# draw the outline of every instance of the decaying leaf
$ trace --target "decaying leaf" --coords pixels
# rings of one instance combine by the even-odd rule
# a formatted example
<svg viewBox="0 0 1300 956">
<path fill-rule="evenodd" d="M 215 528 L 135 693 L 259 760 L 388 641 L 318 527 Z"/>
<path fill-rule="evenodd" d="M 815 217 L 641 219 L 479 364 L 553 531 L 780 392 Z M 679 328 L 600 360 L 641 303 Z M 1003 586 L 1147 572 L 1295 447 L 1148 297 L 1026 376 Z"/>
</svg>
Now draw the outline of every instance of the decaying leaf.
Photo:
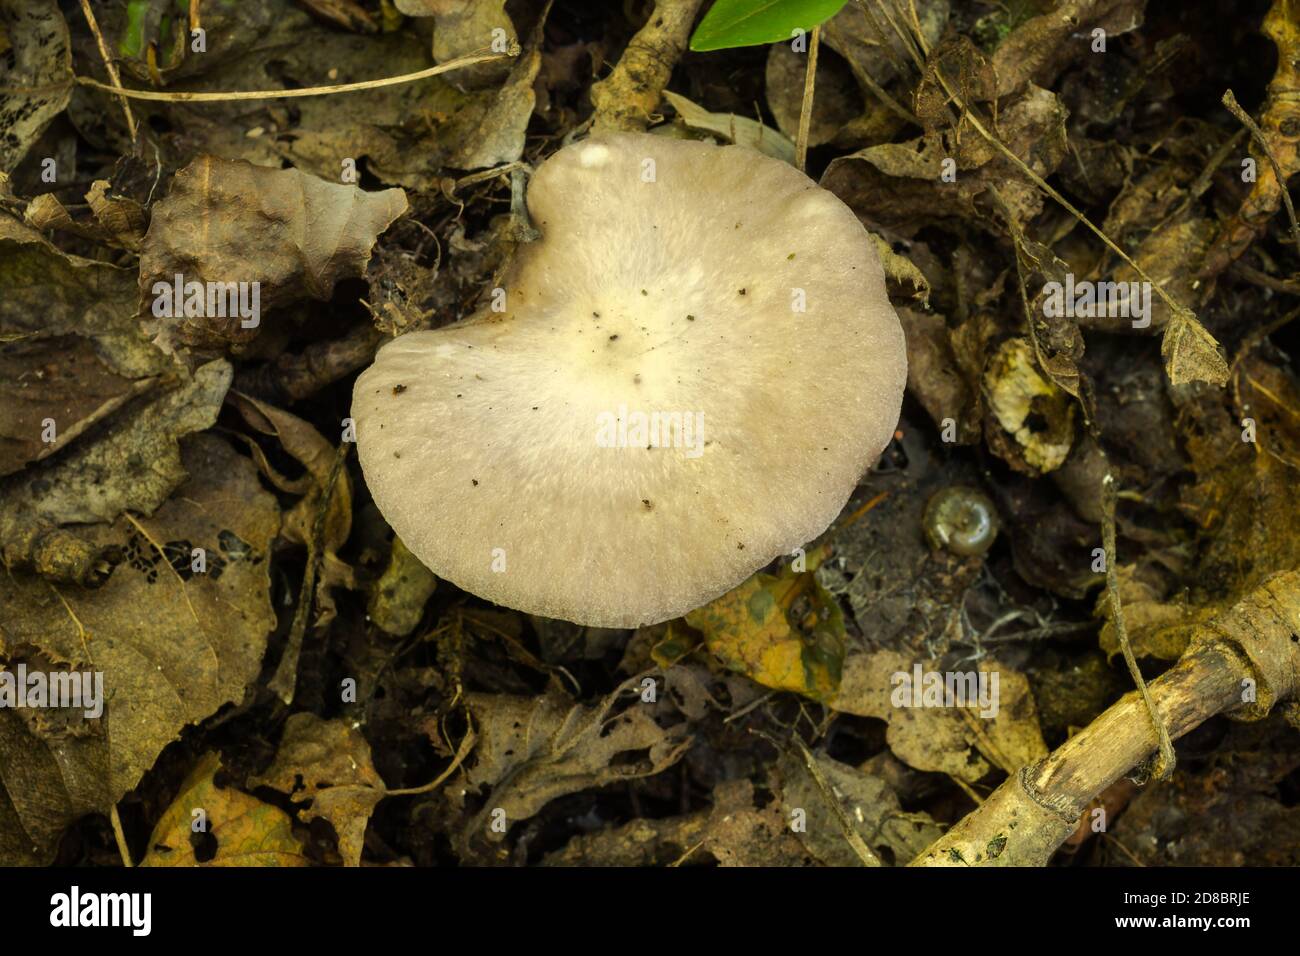
<svg viewBox="0 0 1300 956">
<path fill-rule="evenodd" d="M 734 143 L 747 146 L 792 164 L 795 158 L 795 145 L 789 138 L 753 119 L 728 113 L 711 113 L 685 97 L 670 91 L 664 91 L 664 97 L 677 113 L 684 124 L 690 128 L 714 133 Z"/>
<path fill-rule="evenodd" d="M 268 550 L 280 523 L 274 498 L 260 487 L 254 465 L 215 435 L 186 438 L 179 463 L 189 476 L 176 495 L 147 517 L 128 517 L 80 530 L 93 545 L 116 548 L 123 561 L 99 590 L 87 590 L 51 584 L 21 573 L 0 574 L 0 656 L 9 670 L 22 663 L 103 674 L 104 713 L 96 719 L 63 710 L 0 709 L 0 859 L 10 863 L 48 860 L 64 827 L 83 814 L 108 811 L 152 767 L 160 751 L 186 727 L 209 716 L 224 704 L 239 700 L 258 673 L 275 616 L 269 600 Z"/>
<path fill-rule="evenodd" d="M 273 764 L 262 775 L 249 779 L 249 787 L 269 786 L 296 799 L 308 799 L 311 803 L 302 811 L 305 819 L 323 818 L 329 821 L 338 836 L 339 850 L 346 866 L 359 866 L 366 828 L 373 809 L 385 794 L 384 784 L 372 765 L 369 745 L 362 734 L 342 720 L 325 720 L 310 713 L 296 713 L 289 717 Z"/>
<path fill-rule="evenodd" d="M 884 864 L 909 861 L 941 834 L 941 828 L 925 814 L 910 814 L 902 811 L 897 797 L 884 780 L 819 753 L 815 757 L 826 792 L 797 753 L 785 753 L 777 765 L 782 781 L 782 802 L 787 820 L 799 822 L 794 831 L 807 849 L 827 866 L 863 866 L 863 862 L 851 847 L 830 801 L 839 801 L 844 816 L 860 838 Z"/>
<path fill-rule="evenodd" d="M 785 567 L 778 576 L 758 573 L 715 601 L 689 613 L 685 621 L 703 634 L 707 648 L 727 666 L 770 688 L 798 692 L 818 701 L 833 696 L 839 684 L 844 651 L 844 619 L 837 603 L 822 587 L 811 570 L 797 572 Z M 815 571 L 818 556 L 812 554 L 807 560 Z"/>
<path fill-rule="evenodd" d="M 1013 467 L 1029 474 L 1041 474 L 1053 471 L 1064 463 L 1073 444 L 1075 432 L 1075 406 L 1068 394 L 1040 372 L 1032 344 L 1024 338 L 1012 338 L 1003 343 L 991 358 L 985 372 L 983 388 L 988 415 L 986 434 L 991 448 Z"/>
<path fill-rule="evenodd" d="M 906 335 L 908 354 L 908 389 L 921 403 L 937 429 L 944 429 L 953 424 L 952 439 L 959 444 L 970 444 L 980 439 L 978 394 L 972 391 L 958 367 L 946 322 L 942 316 L 907 308 L 898 308 L 898 312 Z"/>
<path fill-rule="evenodd" d="M 71 43 L 67 27 L 56 0 L 0 0 L 0 38 L 5 41 L 0 47 L 0 124 L 0 172 L 10 172 L 15 168 L 51 120 L 67 106 L 72 90 L 72 66 Z"/>
<path fill-rule="evenodd" d="M 1205 277 L 1217 275 L 1241 255 L 1263 232 L 1282 204 L 1287 182 L 1300 168 L 1300 112 L 1297 108 L 1297 93 L 1300 89 L 1300 12 L 1292 0 L 1274 0 L 1260 27 L 1277 48 L 1277 67 L 1258 121 L 1267 150 L 1252 136 L 1250 150 L 1258 172 L 1250 191 L 1232 217 L 1224 224 L 1205 258 L 1201 274 Z"/>
<path fill-rule="evenodd" d="M 938 667 L 935 662 L 915 662 L 910 655 L 884 650 L 849 656 L 839 694 L 829 705 L 838 711 L 888 720 L 887 743 L 897 758 L 917 769 L 944 773 L 971 783 L 983 777 L 994 765 L 1010 774 L 1048 753 L 1039 728 L 1036 709 L 1025 677 L 989 658 L 959 671 Z"/>
<path fill-rule="evenodd" d="M 0 211 L 0 286 L 5 290 L 0 299 L 0 348 L 11 342 L 75 335 L 92 341 L 95 354 L 111 373 L 124 378 L 139 379 L 171 372 L 171 361 L 149 342 L 136 320 L 136 280 L 131 270 L 66 254 L 35 230 Z"/>
<path fill-rule="evenodd" d="M 402 636 L 410 634 L 418 624 L 424 612 L 425 605 L 437 586 L 438 578 L 409 551 L 399 537 L 394 534 L 388 563 L 382 575 L 374 584 L 367 606 L 370 617 L 377 627 L 391 634 Z"/>
<path fill-rule="evenodd" d="M 1093 30 L 1102 29 L 1107 36 L 1115 37 L 1141 26 L 1145 0 L 1065 0 L 1053 9 L 1022 23 L 999 44 L 992 61 L 998 81 L 997 94 L 1003 96 L 1021 88 L 1030 81 L 1043 85 L 1051 82 L 1073 59 L 1089 55 L 1090 47 L 1084 40 L 1091 39 Z"/>
<path fill-rule="evenodd" d="M 473 693 L 467 696 L 467 704 L 480 736 L 472 765 L 465 772 L 463 784 L 448 794 L 456 803 L 464 800 L 473 790 L 489 788 L 481 810 L 464 824 L 461 838 L 467 843 L 481 838 L 494 843 L 502 841 L 505 832 L 489 825 L 498 810 L 507 827 L 536 814 L 547 802 L 562 795 L 661 772 L 679 761 L 690 741 L 683 724 L 666 729 L 658 725 L 640 699 L 641 682 L 634 677 L 593 706 L 572 703 L 556 690 L 536 698 Z M 621 755 L 642 756 L 627 762 L 615 759 Z"/>
<path fill-rule="evenodd" d="M 112 521 L 127 509 L 151 514 L 186 477 L 177 448 L 178 438 L 212 426 L 230 383 L 231 367 L 222 359 L 203 365 L 179 388 L 118 417 L 94 443 L 77 445 L 64 454 L 0 482 L 0 521 L 20 522 L 29 517 L 48 523 L 61 524 Z"/>
<path fill-rule="evenodd" d="M 712 808 L 685 816 L 662 819 L 639 819 L 628 824 L 574 837 L 563 849 L 547 856 L 544 865 L 617 866 L 644 865 L 694 865 L 715 862 L 720 866 L 813 866 L 818 862 L 796 839 L 778 801 L 759 799 L 750 780 L 734 780 L 721 783 L 714 789 Z"/>
<path fill-rule="evenodd" d="M 414 17 L 432 17 L 434 21 L 432 53 L 435 61 L 441 63 L 488 49 L 507 49 L 518 40 L 515 27 L 505 9 L 506 0 L 395 0 L 395 7 L 402 14 Z M 483 87 L 501 79 L 509 69 L 508 62 L 499 61 L 480 64 L 453 75 L 454 82 Z"/>
<path fill-rule="evenodd" d="M 301 841 L 293 834 L 290 817 L 281 810 L 233 788 L 219 786 L 214 779 L 221 768 L 219 754 L 212 751 L 203 757 L 183 783 L 180 792 L 159 820 L 150 838 L 148 853 L 138 865 L 146 867 L 205 866 L 279 867 L 308 865 Z M 200 819 L 204 827 L 196 832 L 195 825 Z"/>
<path fill-rule="evenodd" d="M 1176 386 L 1196 382 L 1203 382 L 1220 386 L 1227 382 L 1229 371 L 1217 341 L 1192 314 L 1184 310 L 1174 314 L 1165 329 L 1161 350 L 1170 383 Z"/>
<path fill-rule="evenodd" d="M 928 133 L 906 142 L 877 144 L 832 161 L 820 183 L 857 211 L 869 223 L 909 236 L 925 225 L 959 218 L 986 225 L 990 215 L 980 202 L 990 187 L 996 187 L 1015 220 L 1022 226 L 1043 210 L 1043 196 L 1018 167 L 969 129 L 962 129 L 960 139 L 952 128 Z M 1041 177 L 1052 175 L 1067 154 L 1065 128 L 1066 113 L 1054 92 L 1032 86 L 1000 115 L 998 133 L 1003 143 Z"/>
<path fill-rule="evenodd" d="M 377 236 L 408 208 L 402 189 L 368 193 L 355 186 L 325 181 L 293 169 L 273 169 L 206 156 L 177 173 L 168 196 L 155 205 L 141 255 L 139 287 L 140 307 L 163 343 L 212 349 L 249 343 L 264 327 L 260 313 L 300 298 L 328 299 L 337 280 L 363 274 Z M 235 295 L 247 314 L 234 307 Z"/>
<path fill-rule="evenodd" d="M 523 154 L 526 130 L 536 102 L 534 84 L 541 64 L 540 41 L 542 23 L 538 24 L 525 52 L 513 66 L 501 88 L 493 92 L 481 114 L 466 113 L 463 128 L 457 131 L 457 140 L 446 160 L 448 165 L 466 169 L 489 167 L 519 161 Z"/>
<path fill-rule="evenodd" d="M 815 84 L 815 110 L 811 113 L 808 137 L 808 146 L 818 146 L 838 139 L 837 135 L 848 124 L 861 116 L 863 109 L 863 98 L 859 93 L 851 71 L 844 63 L 833 57 L 819 56 Z M 797 137 L 801 114 L 808 61 L 806 53 L 796 52 L 786 43 L 774 43 L 769 50 L 764 86 L 767 104 L 781 133 L 791 139 Z M 856 6 L 850 3 L 845 10 Z"/>
</svg>

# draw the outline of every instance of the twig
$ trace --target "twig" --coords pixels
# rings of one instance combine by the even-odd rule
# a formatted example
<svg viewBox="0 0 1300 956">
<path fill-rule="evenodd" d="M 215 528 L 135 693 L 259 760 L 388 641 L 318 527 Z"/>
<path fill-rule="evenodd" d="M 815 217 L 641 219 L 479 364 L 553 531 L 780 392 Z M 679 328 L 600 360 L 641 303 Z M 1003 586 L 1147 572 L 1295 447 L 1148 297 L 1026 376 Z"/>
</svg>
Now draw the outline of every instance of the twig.
<svg viewBox="0 0 1300 956">
<path fill-rule="evenodd" d="M 1184 315 L 1195 321 L 1194 312 L 1175 301 L 1164 289 L 1162 285 L 1156 282 L 1121 248 L 1069 201 L 1036 173 L 998 138 L 989 132 L 973 111 L 969 109 L 961 98 L 949 85 L 941 70 L 935 69 L 934 75 L 950 99 L 962 112 L 976 131 L 1023 172 L 1032 182 L 1092 232 L 1109 248 L 1131 267 L 1140 278 L 1151 285 L 1154 291 L 1176 315 Z"/>
<path fill-rule="evenodd" d="M 1045 865 L 1061 844 L 1077 829 L 1078 820 L 1100 793 L 1159 748 L 1147 702 L 1133 690 L 1045 758 L 1021 770 L 1000 785 L 979 808 L 971 812 L 910 863 L 914 866 Z M 1232 607 L 1194 629 L 1188 650 L 1177 664 L 1150 684 L 1150 700 L 1172 740 L 1182 736 L 1216 714 L 1232 710 L 1249 719 L 1261 719 L 1277 702 L 1295 697 L 1300 688 L 1300 592 L 1300 571 L 1288 571 L 1274 575 Z M 1254 697 L 1244 696 L 1244 687 L 1254 688 Z"/>
<path fill-rule="evenodd" d="M 907 122 L 923 128 L 921 120 L 912 112 L 899 103 L 865 71 L 857 78 L 891 111 Z"/>
<path fill-rule="evenodd" d="M 1116 517 L 1118 484 L 1109 472 L 1103 479 L 1102 534 L 1106 565 L 1106 583 L 1112 623 L 1127 666 L 1147 708 L 1157 732 L 1159 743 L 1159 759 L 1152 773 L 1156 779 L 1163 779 L 1171 773 L 1176 759 L 1169 733 L 1156 708 L 1147 685 L 1136 662 L 1124 619 L 1119 584 L 1116 542 Z"/>
<path fill-rule="evenodd" d="M 1287 295 L 1300 296 L 1300 282 L 1275 278 L 1238 260 L 1230 269 L 1250 283 Z"/>
<path fill-rule="evenodd" d="M 1187 195 L 1177 209 L 1166 221 L 1174 219 L 1186 211 L 1193 201 L 1199 199 L 1206 191 L 1212 183 L 1214 174 L 1223 163 L 1234 151 L 1247 134 L 1245 129 L 1235 131 L 1211 156 L 1204 167 L 1188 189 Z"/>
<path fill-rule="evenodd" d="M 384 793 L 386 797 L 417 795 L 433 791 L 445 781 L 463 762 L 469 754 L 478 738 L 471 724 L 467 731 L 450 765 L 433 780 L 426 784 L 420 786 L 408 788 L 387 789 Z"/>
<path fill-rule="evenodd" d="M 352 443 L 341 442 L 325 484 L 321 492 L 321 498 L 308 543 L 308 559 L 299 593 L 299 601 L 283 654 L 268 687 L 276 693 L 285 704 L 291 704 L 295 692 L 298 662 L 313 603 L 315 585 L 324 556 L 324 537 L 325 523 L 333 493 Z"/>
<path fill-rule="evenodd" d="M 396 76 L 337 85 L 281 90 L 214 92 L 159 91 L 135 90 L 111 86 L 86 77 L 76 77 L 77 84 L 108 91 L 127 98 L 165 102 L 220 102 L 267 99 L 294 98 L 352 92 L 405 84 L 482 63 L 518 55 L 520 49 L 516 43 L 507 53 L 477 52 L 416 72 Z"/>
<path fill-rule="evenodd" d="M 1300 226 L 1293 203 L 1286 185 L 1286 178 L 1283 173 L 1278 159 L 1259 126 L 1240 105 L 1230 89 L 1225 92 L 1222 101 L 1223 105 L 1245 126 L 1249 129 L 1253 139 L 1265 154 L 1272 167 L 1275 176 L 1280 188 L 1281 197 L 1287 210 L 1291 226 L 1293 245 L 1300 250 Z"/>
<path fill-rule="evenodd" d="M 80 0 L 82 11 L 96 42 L 107 72 L 111 80 L 111 89 L 115 90 L 124 113 L 130 137 L 134 143 L 137 136 L 137 129 L 131 109 L 123 90 L 118 72 L 88 0 Z"/>
<path fill-rule="evenodd" d="M 814 98 L 815 79 L 820 41 L 820 25 L 814 27 L 811 31 L 801 112 L 796 145 L 796 166 L 800 172 L 805 172 L 808 141 Z"/>
<path fill-rule="evenodd" d="M 115 803 L 110 809 L 110 818 L 117 846 L 125 868 L 130 868 L 134 866 L 125 836 L 117 806 Z"/>
<path fill-rule="evenodd" d="M 835 794 L 818 765 L 815 757 L 799 737 L 795 736 L 793 740 L 816 787 L 835 817 L 844 837 L 855 854 L 865 866 L 874 867 L 883 866 L 880 858 L 867 846 L 849 818 L 842 804 Z"/>
</svg>

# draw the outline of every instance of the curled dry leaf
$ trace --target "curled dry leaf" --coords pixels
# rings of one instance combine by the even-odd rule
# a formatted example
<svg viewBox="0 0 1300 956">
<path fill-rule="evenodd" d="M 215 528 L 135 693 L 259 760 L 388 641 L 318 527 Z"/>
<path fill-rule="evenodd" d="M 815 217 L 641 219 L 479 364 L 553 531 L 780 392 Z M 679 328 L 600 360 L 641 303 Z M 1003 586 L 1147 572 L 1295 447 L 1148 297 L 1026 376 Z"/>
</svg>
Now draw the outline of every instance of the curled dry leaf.
<svg viewBox="0 0 1300 956">
<path fill-rule="evenodd" d="M 539 22 L 523 54 L 513 65 L 499 90 L 492 90 L 479 110 L 466 110 L 460 119 L 454 145 L 446 159 L 447 165 L 465 169 L 476 169 L 516 162 L 523 157 L 526 130 L 536 103 L 534 85 L 541 63 L 541 40 L 543 23 Z"/>
<path fill-rule="evenodd" d="M 435 62 L 441 63 L 489 49 L 508 48 L 517 42 L 516 28 L 505 9 L 506 0 L 394 0 L 397 10 L 408 17 L 432 17 L 434 21 L 432 51 Z M 495 61 L 481 64 L 454 73 L 451 78 L 457 85 L 479 87 L 491 84 L 501 79 L 510 69 L 508 61 Z"/>
<path fill-rule="evenodd" d="M 958 218 L 989 226 L 988 211 L 976 202 L 992 187 L 998 188 L 1014 220 L 1022 226 L 1043 210 L 1043 196 L 1015 165 L 981 139 L 973 129 L 962 129 L 959 140 L 952 128 L 899 143 L 882 143 L 832 160 L 820 183 L 851 206 L 866 222 L 909 236 L 924 225 Z M 1065 128 L 1066 111 L 1053 92 L 1032 86 L 1023 95 L 1000 112 L 997 132 L 1003 143 L 1041 177 L 1051 176 L 1067 155 Z M 945 160 L 954 163 L 945 178 Z"/>
<path fill-rule="evenodd" d="M 228 305 L 236 282 L 244 304 L 266 312 L 298 298 L 328 299 L 337 280 L 363 274 L 377 236 L 408 208 L 401 188 L 368 193 L 355 186 L 325 181 L 295 169 L 274 169 L 205 155 L 176 174 L 167 197 L 155 205 L 140 259 L 139 306 L 164 346 L 215 349 L 243 345 L 256 337 L 264 326 L 258 314 L 246 319 Z M 203 305 L 191 310 L 191 282 L 204 283 Z M 224 309 L 205 304 L 216 295 Z M 174 310 L 166 317 L 159 311 L 168 304 Z"/>
<path fill-rule="evenodd" d="M 980 438 L 978 397 L 970 388 L 958 367 L 946 322 L 943 316 L 900 307 L 898 311 L 907 339 L 908 353 L 908 390 L 921 403 L 936 428 L 944 429 L 949 421 L 957 425 L 953 438 L 957 444 L 972 444 Z"/>
<path fill-rule="evenodd" d="M 1065 0 L 1053 9 L 1023 23 L 1010 33 L 997 47 L 992 62 L 998 80 L 997 95 L 1004 96 L 1021 89 L 1031 81 L 1040 85 L 1048 84 L 1075 59 L 1089 54 L 1093 29 L 1101 28 L 1111 38 L 1137 28 L 1142 24 L 1145 0 Z"/>
<path fill-rule="evenodd" d="M 733 143 L 748 146 L 773 157 L 793 164 L 795 157 L 795 145 L 788 137 L 755 120 L 730 113 L 714 113 L 706 110 L 685 97 L 670 91 L 664 91 L 664 98 L 674 109 L 683 123 L 690 128 L 713 133 Z"/>
<path fill-rule="evenodd" d="M 1175 386 L 1196 382 L 1205 382 L 1219 387 L 1228 381 L 1229 369 L 1217 341 L 1188 310 L 1180 310 L 1171 317 L 1163 335 L 1161 351 L 1170 383 Z"/>
<path fill-rule="evenodd" d="M 1043 375 L 1038 365 L 1033 347 L 1027 339 L 1019 337 L 1006 340 L 989 359 L 983 382 L 985 404 L 988 410 L 986 436 L 993 451 L 1015 468 L 1027 474 L 1042 474 L 1053 471 L 1064 463 L 1072 447 L 1075 433 L 1075 406 L 1069 394 Z"/>
</svg>

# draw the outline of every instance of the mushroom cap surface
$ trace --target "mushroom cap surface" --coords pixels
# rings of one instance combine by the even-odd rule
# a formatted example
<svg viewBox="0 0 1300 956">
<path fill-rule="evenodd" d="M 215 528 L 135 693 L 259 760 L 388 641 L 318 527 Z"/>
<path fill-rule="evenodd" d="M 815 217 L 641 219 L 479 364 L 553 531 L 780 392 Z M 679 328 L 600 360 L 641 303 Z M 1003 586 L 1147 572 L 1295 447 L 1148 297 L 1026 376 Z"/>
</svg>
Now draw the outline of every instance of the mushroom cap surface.
<svg viewBox="0 0 1300 956">
<path fill-rule="evenodd" d="M 527 612 L 593 626 L 634 627 L 676 617 L 717 597 L 777 557 L 806 544 L 829 526 L 894 434 L 906 380 L 905 342 L 871 238 L 848 207 L 791 166 L 749 149 L 641 134 L 606 134 L 563 148 L 536 169 L 526 198 L 541 239 L 520 248 L 503 285 L 486 308 L 456 325 L 403 335 L 383 347 L 355 385 L 353 411 L 363 474 L 381 512 L 409 549 L 434 572 L 475 595 Z"/>
</svg>

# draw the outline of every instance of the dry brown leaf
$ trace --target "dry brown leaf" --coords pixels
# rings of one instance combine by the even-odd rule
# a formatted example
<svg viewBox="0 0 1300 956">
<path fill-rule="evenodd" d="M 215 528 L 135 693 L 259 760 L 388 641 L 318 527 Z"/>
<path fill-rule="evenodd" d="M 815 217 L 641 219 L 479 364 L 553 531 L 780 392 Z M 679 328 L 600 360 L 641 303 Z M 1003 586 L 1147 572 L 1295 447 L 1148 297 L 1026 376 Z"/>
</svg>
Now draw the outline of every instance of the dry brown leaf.
<svg viewBox="0 0 1300 956">
<path fill-rule="evenodd" d="M 490 827 L 495 813 L 506 828 L 537 813 L 545 804 L 559 796 L 660 772 L 678 762 L 690 742 L 683 725 L 661 728 L 640 699 L 641 682 L 634 677 L 594 706 L 572 703 L 556 690 L 536 698 L 470 693 L 466 701 L 480 735 L 472 766 L 465 771 L 463 785 L 447 793 L 457 803 L 476 788 L 490 788 L 482 809 L 463 825 L 462 840 L 466 847 L 479 840 L 499 843 L 506 834 Z M 616 761 L 617 756 L 644 751 L 642 758 L 628 763 Z"/>
<path fill-rule="evenodd" d="M 782 802 L 787 820 L 793 820 L 797 811 L 804 811 L 800 829 L 795 830 L 796 836 L 813 855 L 829 866 L 864 866 L 863 862 L 851 847 L 829 801 L 837 800 L 860 838 L 885 865 L 910 860 L 941 835 L 942 829 L 924 813 L 904 813 L 895 794 L 883 779 L 821 754 L 815 756 L 821 775 L 830 790 L 829 795 L 820 788 L 800 755 L 786 752 L 778 763 L 781 785 Z"/>
<path fill-rule="evenodd" d="M 204 756 L 182 785 L 180 792 L 159 820 L 150 838 L 148 853 L 139 865 L 143 867 L 210 866 L 270 867 L 307 866 L 302 843 L 292 832 L 292 820 L 283 811 L 231 787 L 218 787 L 214 778 L 221 768 L 219 754 L 211 752 Z M 200 832 L 195 829 L 201 819 L 203 828 Z"/>
<path fill-rule="evenodd" d="M 274 169 L 204 155 L 176 174 L 168 196 L 154 206 L 140 261 L 139 306 L 162 345 L 217 349 L 249 342 L 266 326 L 264 320 L 248 327 L 239 315 L 160 317 L 154 312 L 155 300 L 182 275 L 181 283 L 257 283 L 262 313 L 300 298 L 328 299 L 337 280 L 363 275 L 377 236 L 408 209 L 405 194 L 398 188 L 368 194 L 355 186 L 329 182 L 293 169 Z"/>
<path fill-rule="evenodd" d="M 209 716 L 226 703 L 240 700 L 260 670 L 268 634 L 277 621 L 270 602 L 269 550 L 280 520 L 274 498 L 260 486 L 254 465 L 214 435 L 186 438 L 180 460 L 190 479 L 152 515 L 82 530 L 94 545 L 119 547 L 125 560 L 97 591 L 53 585 L 16 572 L 0 576 L 0 655 L 10 667 L 23 660 L 49 668 L 102 672 L 105 703 L 101 718 L 84 718 L 81 711 L 0 708 L 0 828 L 0 862 L 48 862 L 66 825 L 88 812 L 105 813 L 153 767 L 159 753 L 186 727 Z M 203 549 L 205 572 L 195 572 L 195 548 Z"/>
<path fill-rule="evenodd" d="M 7 40 L 4 56 L 13 65 L 0 76 L 0 172 L 12 172 L 46 127 L 68 104 L 72 91 L 72 66 L 71 43 L 67 27 L 56 0 L 0 0 L 0 32 Z"/>
<path fill-rule="evenodd" d="M 1191 313 L 1184 310 L 1173 314 L 1164 331 L 1161 350 L 1170 384 L 1177 386 L 1195 382 L 1205 382 L 1219 387 L 1228 381 L 1229 370 L 1217 341 Z"/>
<path fill-rule="evenodd" d="M 275 760 L 264 774 L 248 779 L 249 787 L 268 786 L 296 799 L 309 799 L 311 804 L 302 811 L 305 819 L 323 818 L 329 821 L 338 836 L 340 853 L 346 866 L 359 866 L 367 825 L 372 811 L 385 794 L 385 785 L 373 766 L 369 744 L 360 732 L 341 719 L 326 720 L 308 712 L 292 714 L 286 722 Z"/>
</svg>

